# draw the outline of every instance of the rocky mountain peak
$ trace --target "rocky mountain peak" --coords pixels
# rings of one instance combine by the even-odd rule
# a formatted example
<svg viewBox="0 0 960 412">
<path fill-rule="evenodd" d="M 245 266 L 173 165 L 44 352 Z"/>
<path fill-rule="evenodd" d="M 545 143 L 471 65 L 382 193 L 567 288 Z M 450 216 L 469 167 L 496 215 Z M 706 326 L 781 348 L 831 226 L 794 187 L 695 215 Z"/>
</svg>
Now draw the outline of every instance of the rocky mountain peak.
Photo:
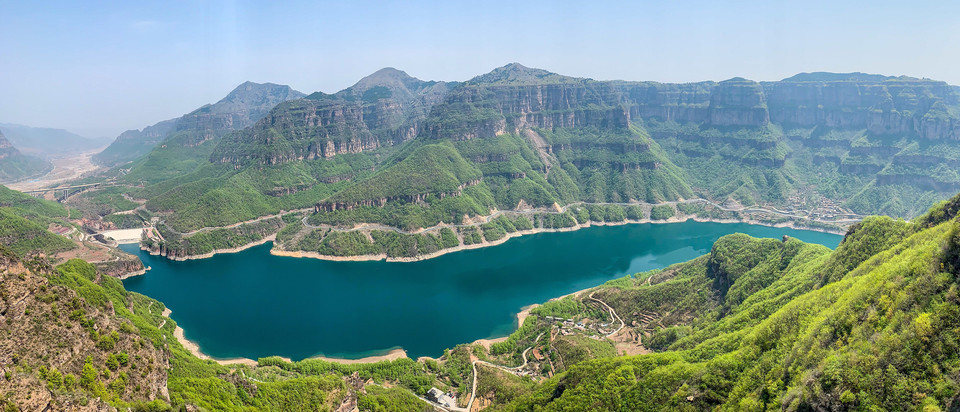
<svg viewBox="0 0 960 412">
<path fill-rule="evenodd" d="M 893 77 L 888 76 L 858 72 L 844 73 L 822 72 L 813 72 L 811 73 L 800 73 L 782 80 L 784 82 L 821 82 L 844 81 L 867 82 L 881 82 Z"/>
<path fill-rule="evenodd" d="M 580 81 L 581 79 L 565 76 L 550 72 L 542 69 L 530 68 L 518 63 L 512 63 L 499 67 L 488 73 L 471 79 L 468 83 L 494 84 L 507 84 L 518 85 L 531 84 L 554 83 L 571 83 Z"/>
<path fill-rule="evenodd" d="M 408 75 L 406 72 L 390 67 L 386 67 L 375 72 L 359 80 L 352 88 L 357 88 L 365 90 L 377 86 L 381 86 L 394 87 L 402 85 L 408 88 L 410 83 L 419 83 L 423 81 Z"/>
<path fill-rule="evenodd" d="M 246 81 L 235 88 L 226 96 L 217 103 L 225 103 L 260 104 L 266 101 L 283 101 L 303 97 L 303 93 L 297 91 L 286 85 L 280 85 L 272 83 L 258 83 Z"/>
</svg>

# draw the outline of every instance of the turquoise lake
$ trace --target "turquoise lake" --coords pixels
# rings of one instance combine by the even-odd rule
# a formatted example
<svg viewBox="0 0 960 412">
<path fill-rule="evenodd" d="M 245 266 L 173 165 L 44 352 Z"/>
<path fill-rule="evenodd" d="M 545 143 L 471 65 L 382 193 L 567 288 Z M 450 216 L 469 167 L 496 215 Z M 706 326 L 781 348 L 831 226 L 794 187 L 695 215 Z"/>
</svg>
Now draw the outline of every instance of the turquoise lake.
<svg viewBox="0 0 960 412">
<path fill-rule="evenodd" d="M 141 252 L 136 245 L 122 245 L 124 250 L 138 255 L 150 269 L 145 275 L 124 280 L 125 288 L 160 300 L 174 312 L 171 316 L 185 331 L 185 336 L 198 344 L 203 352 L 216 358 L 282 356 L 297 360 L 317 355 L 350 359 L 379 354 L 402 346 L 410 357 L 442 355 L 444 349 L 478 339 L 505 336 L 517 328 L 515 315 L 523 307 L 638 272 L 661 268 L 705 254 L 720 236 L 739 232 L 758 237 L 780 238 L 785 235 L 835 248 L 843 237 L 825 233 L 743 224 L 689 222 L 666 224 L 639 224 L 589 228 L 568 232 L 527 235 L 493 247 L 451 253 L 432 259 L 410 263 L 364 262 L 339 262 L 269 255 L 270 243 L 233 254 L 219 254 L 211 258 L 179 262 Z"/>
</svg>

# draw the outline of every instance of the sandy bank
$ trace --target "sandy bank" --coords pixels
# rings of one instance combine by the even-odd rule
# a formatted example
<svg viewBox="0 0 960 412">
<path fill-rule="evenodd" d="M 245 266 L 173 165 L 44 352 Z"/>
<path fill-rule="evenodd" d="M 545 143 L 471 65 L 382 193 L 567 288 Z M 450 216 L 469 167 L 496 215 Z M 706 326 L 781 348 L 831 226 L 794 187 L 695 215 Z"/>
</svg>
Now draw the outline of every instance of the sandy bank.
<svg viewBox="0 0 960 412">
<path fill-rule="evenodd" d="M 143 269 L 137 270 L 138 271 L 129 272 L 119 276 L 117 276 L 117 279 L 123 280 L 132 277 L 143 275 L 152 268 L 148 266 Z"/>
<path fill-rule="evenodd" d="M 241 364 L 251 366 L 257 366 L 258 362 L 252 359 L 240 357 L 236 358 L 214 358 L 204 353 L 200 350 L 199 345 L 185 337 L 183 328 L 178 325 L 174 331 L 174 335 L 180 344 L 198 358 L 206 360 L 212 360 L 222 365 L 228 365 Z M 355 359 L 332 358 L 320 356 L 308 358 L 344 364 L 351 364 L 374 363 L 385 361 L 391 361 L 408 357 L 406 351 L 401 348 L 396 348 L 383 355 L 378 355 Z M 164 316 L 169 317 L 172 312 L 168 307 L 163 312 Z M 284 361 L 292 362 L 291 358 L 281 357 Z"/>
<path fill-rule="evenodd" d="M 531 311 L 535 308 L 540 306 L 540 304 L 534 304 L 523 307 L 517 314 L 518 328 L 523 325 L 525 319 L 531 316 Z M 490 345 L 499 342 L 505 341 L 509 335 L 498 338 L 478 339 L 470 344 L 477 344 L 482 345 L 485 349 L 490 350 Z M 581 290 L 580 290 L 561 296 L 549 299 L 548 301 L 556 301 L 570 296 L 574 296 L 593 289 L 597 287 L 596 286 Z"/>
</svg>

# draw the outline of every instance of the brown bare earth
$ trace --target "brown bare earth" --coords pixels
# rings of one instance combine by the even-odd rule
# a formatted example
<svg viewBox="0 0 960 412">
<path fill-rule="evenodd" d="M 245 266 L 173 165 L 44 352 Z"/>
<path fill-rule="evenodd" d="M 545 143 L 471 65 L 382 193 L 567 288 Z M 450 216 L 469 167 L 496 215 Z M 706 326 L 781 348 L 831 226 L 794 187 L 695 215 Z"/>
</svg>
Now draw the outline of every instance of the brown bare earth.
<svg viewBox="0 0 960 412">
<path fill-rule="evenodd" d="M 99 152 L 99 149 L 67 156 L 57 157 L 50 159 L 54 166 L 52 171 L 38 179 L 9 184 L 8 187 L 12 189 L 22 191 L 39 189 L 52 186 L 66 181 L 76 179 L 102 168 L 92 163 L 92 156 Z"/>
<path fill-rule="evenodd" d="M 618 354 L 627 355 L 635 355 L 651 353 L 651 351 L 643 346 L 642 341 L 642 335 L 632 328 L 628 327 L 624 327 L 614 335 L 607 337 L 614 342 Z"/>
</svg>

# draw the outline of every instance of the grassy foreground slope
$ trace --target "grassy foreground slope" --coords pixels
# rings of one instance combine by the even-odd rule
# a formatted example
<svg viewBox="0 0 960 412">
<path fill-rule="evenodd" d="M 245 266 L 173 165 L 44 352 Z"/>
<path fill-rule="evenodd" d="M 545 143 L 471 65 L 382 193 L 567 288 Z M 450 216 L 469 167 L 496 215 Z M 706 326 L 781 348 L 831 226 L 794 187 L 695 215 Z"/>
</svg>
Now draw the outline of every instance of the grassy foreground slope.
<svg viewBox="0 0 960 412">
<path fill-rule="evenodd" d="M 960 252 L 960 224 L 957 220 L 960 196 L 939 205 L 913 224 L 886 218 L 871 218 L 854 227 L 835 252 L 796 241 L 757 240 L 734 234 L 718 241 L 709 255 L 664 269 L 617 280 L 599 289 L 595 296 L 609 303 L 630 324 L 648 327 L 643 341 L 655 354 L 582 361 L 527 394 L 497 407 L 503 410 L 769 410 L 951 410 L 958 406 L 960 361 L 960 300 L 957 283 Z"/>
</svg>

